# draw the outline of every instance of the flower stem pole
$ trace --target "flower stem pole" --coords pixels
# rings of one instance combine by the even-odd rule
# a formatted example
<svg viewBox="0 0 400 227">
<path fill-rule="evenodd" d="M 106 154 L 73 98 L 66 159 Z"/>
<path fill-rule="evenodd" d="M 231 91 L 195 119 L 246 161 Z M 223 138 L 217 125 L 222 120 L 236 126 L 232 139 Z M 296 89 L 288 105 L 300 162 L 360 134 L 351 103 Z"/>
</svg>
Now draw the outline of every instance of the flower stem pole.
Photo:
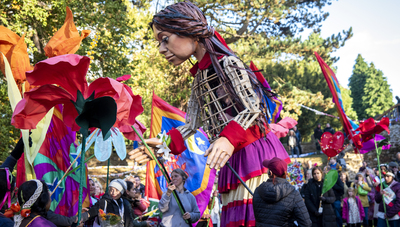
<svg viewBox="0 0 400 227">
<path fill-rule="evenodd" d="M 86 136 L 84 135 L 82 135 L 82 147 L 81 156 L 80 171 L 79 190 L 79 197 L 78 216 L 78 222 L 76 223 L 80 223 L 82 215 L 83 189 L 83 185 L 85 177 L 85 155 Z"/>
<path fill-rule="evenodd" d="M 73 165 L 75 163 L 79 156 L 77 156 L 74 161 L 67 170 L 56 186 L 50 194 L 50 196 L 54 193 L 59 186 L 64 180 L 64 178 L 65 178 L 80 168 L 80 166 L 75 167 L 75 168 L 70 171 L 69 170 Z M 91 159 L 96 156 L 94 154 L 85 160 L 85 164 Z"/>
<path fill-rule="evenodd" d="M 211 215 L 212 210 L 214 207 L 215 197 L 213 194 L 212 202 L 209 210 L 209 214 Z M 205 227 L 209 227 L 209 223 L 210 221 L 211 220 L 207 221 L 207 226 Z M 214 194 L 214 191 L 211 192 Z M 218 186 L 217 187 L 218 189 Z"/>
<path fill-rule="evenodd" d="M 67 172 L 65 177 L 69 176 L 71 174 L 80 169 L 80 166 L 78 166 L 76 167 L 70 171 L 68 172 Z M 85 164 L 91 159 L 96 156 L 94 154 L 85 160 Z"/>
<path fill-rule="evenodd" d="M 381 193 L 383 191 L 383 187 L 382 174 L 380 164 L 380 151 L 379 153 L 376 141 L 375 136 L 374 134 L 374 142 L 376 150 L 377 156 L 378 167 L 379 171 L 380 185 L 380 189 Z M 382 199 L 384 210 L 385 215 L 386 213 L 386 206 L 385 202 L 384 195 L 382 195 Z M 386 217 L 386 223 L 388 227 L 389 225 L 388 220 Z"/>
<path fill-rule="evenodd" d="M 142 137 L 135 127 L 132 126 L 132 127 L 135 132 L 139 137 L 146 148 L 149 152 L 153 159 L 156 163 L 166 180 L 170 179 L 168 174 L 158 160 L 147 144 Z M 186 213 L 185 212 L 183 208 L 183 206 L 180 202 L 179 197 L 177 197 L 177 195 L 175 191 L 173 191 L 173 194 L 176 201 L 179 207 L 182 214 L 182 215 Z M 191 221 L 189 220 L 185 220 L 185 222 L 191 225 Z M 167 182 L 170 183 L 170 182 L 171 181 Z"/>
<path fill-rule="evenodd" d="M 106 187 L 106 193 L 108 193 L 108 192 L 109 188 L 108 190 L 109 180 L 109 172 L 110 162 L 110 158 L 108 159 L 107 168 L 107 172 Z"/>
</svg>

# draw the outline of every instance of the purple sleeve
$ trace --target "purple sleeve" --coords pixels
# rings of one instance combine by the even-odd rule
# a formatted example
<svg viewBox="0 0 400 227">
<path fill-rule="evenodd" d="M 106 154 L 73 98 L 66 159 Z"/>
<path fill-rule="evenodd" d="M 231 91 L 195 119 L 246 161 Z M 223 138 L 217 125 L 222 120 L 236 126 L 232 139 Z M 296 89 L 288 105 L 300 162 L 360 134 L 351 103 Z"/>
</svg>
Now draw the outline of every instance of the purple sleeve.
<svg viewBox="0 0 400 227">
<path fill-rule="evenodd" d="M 387 211 L 386 213 L 388 218 L 392 218 L 392 217 L 400 212 L 400 184 L 398 183 L 396 183 L 396 185 L 392 187 L 392 189 L 395 193 L 396 194 L 396 198 L 393 202 L 393 206 L 391 207 L 387 206 Z"/>
</svg>

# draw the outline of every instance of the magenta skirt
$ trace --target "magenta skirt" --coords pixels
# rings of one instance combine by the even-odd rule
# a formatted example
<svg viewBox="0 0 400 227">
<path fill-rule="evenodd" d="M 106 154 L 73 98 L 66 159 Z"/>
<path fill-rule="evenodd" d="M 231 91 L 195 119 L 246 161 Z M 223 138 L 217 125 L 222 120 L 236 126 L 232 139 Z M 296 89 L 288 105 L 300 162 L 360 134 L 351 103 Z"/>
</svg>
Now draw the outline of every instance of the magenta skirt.
<svg viewBox="0 0 400 227">
<path fill-rule="evenodd" d="M 267 179 L 267 169 L 262 164 L 263 160 L 277 157 L 290 163 L 290 159 L 287 152 L 282 144 L 276 136 L 271 131 L 266 137 L 257 140 L 233 154 L 229 161 L 233 168 L 246 183 L 253 192 L 257 187 Z M 221 216 L 221 226 L 255 226 L 255 221 L 252 203 L 252 197 L 243 186 L 231 170 L 225 165 L 220 171 L 218 185 L 218 189 L 221 194 L 221 198 L 223 206 Z"/>
</svg>

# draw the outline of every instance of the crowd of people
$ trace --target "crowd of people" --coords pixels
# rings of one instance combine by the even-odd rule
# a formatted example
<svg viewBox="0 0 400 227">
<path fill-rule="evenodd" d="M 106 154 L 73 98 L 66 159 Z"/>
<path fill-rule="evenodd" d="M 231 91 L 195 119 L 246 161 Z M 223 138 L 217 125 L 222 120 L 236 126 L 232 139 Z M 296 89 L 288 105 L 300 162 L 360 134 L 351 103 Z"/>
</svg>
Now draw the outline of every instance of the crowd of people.
<svg viewBox="0 0 400 227">
<path fill-rule="evenodd" d="M 21 227 L 36 226 L 51 227 L 78 226 L 82 227 L 103 226 L 100 216 L 102 211 L 106 214 L 112 213 L 121 218 L 121 220 L 118 226 L 130 227 L 161 226 L 186 226 L 186 220 L 190 220 L 191 223 L 195 223 L 200 220 L 204 220 L 205 227 L 212 216 L 215 227 L 219 227 L 218 221 L 220 210 L 220 204 L 217 191 L 214 191 L 211 196 L 217 197 L 211 205 L 211 198 L 207 211 L 201 216 L 199 209 L 194 196 L 184 186 L 188 176 L 182 169 L 174 169 L 171 173 L 172 182 L 168 185 L 168 189 L 164 192 L 160 200 L 158 207 L 162 214 L 162 218 L 160 222 L 149 220 L 142 216 L 148 211 L 149 203 L 145 198 L 145 186 L 141 183 L 139 175 L 129 176 L 124 179 L 115 179 L 108 183 L 108 190 L 103 191 L 102 184 L 96 179 L 89 178 L 89 183 L 91 206 L 82 208 L 82 218 L 79 224 L 77 215 L 72 217 L 67 217 L 59 214 L 55 214 L 50 208 L 51 201 L 50 192 L 46 183 L 40 180 L 32 180 L 22 183 L 17 192 L 18 193 L 14 193 L 16 179 L 12 174 L 17 161 L 22 155 L 24 151 L 24 145 L 21 139 L 9 156 L 0 167 L 0 200 L 3 201 L 1 205 L 0 222 L 0 227 L 9 227 L 16 226 Z M 176 201 L 172 195 L 172 191 L 176 191 L 186 212 L 181 216 L 179 207 Z M 203 226 L 200 221 L 198 226 Z M 9 199 L 10 204 L 6 203 Z"/>
<path fill-rule="evenodd" d="M 387 226 L 386 218 L 390 226 L 400 226 L 400 221 L 399 213 L 400 211 L 400 200 L 396 200 L 400 194 L 399 174 L 398 165 L 399 161 L 381 165 L 382 177 L 382 181 L 380 180 L 378 167 L 370 168 L 365 161 L 360 168 L 353 181 L 350 181 L 348 173 L 336 162 L 336 158 L 331 158 L 329 163 L 323 170 L 319 167 L 313 167 L 310 175 L 309 170 L 305 170 L 305 175 L 307 182 L 300 191 L 303 197 L 311 219 L 314 226 L 343 226 L 344 223 L 348 226 Z M 331 190 L 321 196 L 321 191 L 324 181 L 323 176 L 332 169 L 336 169 L 339 174 L 339 178 Z M 382 195 L 385 195 L 386 199 L 382 200 Z M 398 158 L 400 154 L 396 154 Z"/>
<path fill-rule="evenodd" d="M 386 220 L 390 226 L 400 226 L 400 200 L 396 199 L 400 196 L 400 174 L 399 170 L 400 152 L 396 156 L 398 161 L 380 165 L 383 181 L 379 180 L 379 167 L 371 168 L 364 162 L 355 176 L 355 180 L 350 181 L 348 173 L 337 161 L 336 157 L 331 158 L 324 168 L 312 164 L 310 159 L 303 168 L 306 183 L 298 190 L 287 181 L 287 166 L 286 162 L 276 157 L 270 160 L 264 160 L 262 164 L 268 169 L 269 179 L 258 186 L 254 193 L 253 201 L 254 205 L 254 214 L 257 226 L 292 226 L 290 225 L 319 227 L 334 226 L 387 226 Z M 188 176 L 182 169 L 174 169 L 171 173 L 171 182 L 161 198 L 158 207 L 163 216 L 159 224 L 142 216 L 146 211 L 149 204 L 145 198 L 143 185 L 139 176 L 129 176 L 124 179 L 115 179 L 108 183 L 108 190 L 103 191 L 101 183 L 95 179 L 89 179 L 89 184 L 92 207 L 84 207 L 81 222 L 77 223 L 77 216 L 67 217 L 54 213 L 49 209 L 51 201 L 47 184 L 39 180 L 31 180 L 23 183 L 19 188 L 14 198 L 12 198 L 15 185 L 15 177 L 11 174 L 17 161 L 23 153 L 24 146 L 21 139 L 11 154 L 1 165 L 0 178 L 0 199 L 4 204 L 0 217 L 0 226 L 88 226 L 101 226 L 100 209 L 107 213 L 113 213 L 121 218 L 120 226 L 186 226 L 189 219 L 191 223 L 199 222 L 198 226 L 206 226 L 211 218 L 214 227 L 219 226 L 220 202 L 218 192 L 214 190 L 209 203 L 205 213 L 201 214 L 194 196 L 184 187 Z M 332 169 L 338 171 L 339 177 L 332 188 L 322 194 L 324 182 L 324 176 Z M 17 213 L 13 207 L 8 207 L 6 200 L 18 199 L 20 208 Z M 178 204 L 172 195 L 174 191 L 180 199 L 186 213 L 182 215 Z M 384 193 L 386 197 L 382 200 Z"/>
</svg>

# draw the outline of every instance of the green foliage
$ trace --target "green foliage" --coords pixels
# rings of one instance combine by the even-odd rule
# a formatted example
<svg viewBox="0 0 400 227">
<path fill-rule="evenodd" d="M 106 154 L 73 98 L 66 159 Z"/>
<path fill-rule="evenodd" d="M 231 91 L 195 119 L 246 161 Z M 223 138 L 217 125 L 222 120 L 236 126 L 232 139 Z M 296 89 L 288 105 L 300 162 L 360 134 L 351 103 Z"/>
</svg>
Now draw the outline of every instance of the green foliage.
<svg viewBox="0 0 400 227">
<path fill-rule="evenodd" d="M 351 96 L 351 90 L 349 89 L 343 88 L 345 87 L 340 86 L 341 93 L 344 110 L 347 116 L 352 120 L 358 120 L 358 118 L 357 114 L 353 108 L 352 106 L 353 102 L 353 98 Z"/>
<path fill-rule="evenodd" d="M 313 33 L 304 41 L 288 38 L 283 41 L 275 40 L 272 46 L 262 42 L 258 43 L 255 38 L 239 40 L 235 45 L 231 45 L 238 55 L 247 63 L 252 60 L 258 68 L 263 69 L 263 74 L 272 87 L 281 97 L 280 99 L 284 102 L 281 117 L 290 116 L 298 121 L 298 128 L 303 136 L 301 137 L 306 141 L 310 141 L 313 133 L 313 129 L 320 123 L 323 125 L 329 122 L 336 130 L 340 130 L 342 126 L 339 120 L 327 116 L 317 115 L 313 112 L 302 108 L 296 104 L 301 104 L 332 115 L 338 116 L 337 112 L 332 101 L 332 95 L 318 63 L 315 58 L 314 51 L 318 52 L 328 64 L 332 64 L 336 59 L 330 57 L 330 53 L 334 50 L 334 46 L 320 36 L 320 34 Z M 346 102 L 351 102 L 351 100 L 346 100 Z M 293 44 L 288 44 L 293 41 Z"/>
<path fill-rule="evenodd" d="M 141 27 L 135 27 L 135 17 L 128 15 L 127 6 L 130 5 L 129 1 L 120 1 L 78 0 L 76 1 L 68 1 L 67 5 L 69 6 L 73 13 L 75 23 L 79 30 L 88 29 L 92 31 L 92 35 L 82 41 L 82 45 L 76 54 L 87 55 L 88 51 L 94 52 L 90 54 L 94 57 L 91 66 L 90 74 L 95 77 L 104 76 L 115 78 L 124 74 L 129 74 L 133 68 L 130 64 L 130 60 L 129 56 L 133 54 L 136 49 L 131 46 L 134 40 L 130 35 Z M 5 26 L 19 35 L 25 34 L 29 52 L 32 56 L 31 63 L 34 64 L 47 58 L 44 53 L 44 48 L 46 44 L 58 29 L 63 25 L 66 15 L 66 1 L 62 0 L 53 1 L 53 0 L 32 1 L 20 0 L 10 0 L 0 4 L 0 24 Z M 100 38 L 96 47 L 90 50 L 90 45 L 93 41 L 95 32 Z M 143 2 L 144 7 L 149 3 Z"/>
<path fill-rule="evenodd" d="M 309 0 L 305 1 L 277 0 L 238 1 L 232 0 L 220 0 L 216 1 L 198 0 L 196 3 L 208 17 L 213 26 L 217 27 L 219 31 L 225 34 L 227 43 L 233 43 L 238 40 L 251 38 L 255 34 L 263 34 L 269 38 L 282 38 L 293 37 L 297 35 L 305 29 L 312 29 L 318 33 L 321 26 L 321 22 L 325 20 L 330 14 L 322 11 L 323 7 L 332 3 L 332 0 Z M 338 37 L 333 37 L 332 41 L 337 38 L 342 39 Z"/>
<path fill-rule="evenodd" d="M 387 78 L 383 76 L 383 71 L 376 69 L 373 63 L 368 64 L 360 54 L 359 54 L 356 60 L 356 62 L 353 68 L 353 73 L 349 80 L 349 85 L 351 92 L 351 96 L 354 100 L 353 104 L 353 108 L 357 113 L 359 119 L 366 119 L 370 117 L 374 117 L 377 115 L 382 113 L 394 105 L 393 101 L 393 97 L 389 84 L 388 86 Z"/>
<path fill-rule="evenodd" d="M 19 130 L 15 129 L 11 124 L 12 111 L 11 107 L 7 93 L 7 85 L 6 81 L 0 81 L 0 124 L 0 161 L 4 161 L 18 141 L 19 137 Z"/>
<path fill-rule="evenodd" d="M 171 1 L 128 1 L 72 0 L 74 1 L 54 0 L 29 1 L 25 0 L 6 0 L 0 7 L 0 24 L 4 25 L 20 35 L 25 34 L 32 64 L 45 59 L 43 48 L 51 37 L 64 24 L 66 4 L 71 8 L 78 30 L 88 29 L 92 31 L 91 35 L 82 41 L 82 45 L 76 54 L 89 55 L 93 59 L 89 72 L 89 80 L 104 76 L 115 78 L 129 73 L 133 77 L 124 83 L 131 87 L 134 93 L 142 96 L 145 112 L 139 118 L 146 126 L 150 127 L 151 99 L 153 92 L 172 105 L 185 111 L 193 79 L 188 70 L 191 66 L 188 62 L 178 67 L 169 64 L 158 51 L 152 32 L 148 25 L 152 18 L 152 3 L 159 10 Z M 322 23 L 329 14 L 322 11 L 324 6 L 331 4 L 332 0 L 282 1 L 273 0 L 241 1 L 226 0 L 210 1 L 200 0 L 195 3 L 203 10 L 211 23 L 226 39 L 230 46 L 245 63 L 252 61 L 260 68 L 270 84 L 278 93 L 285 106 L 281 117 L 290 116 L 298 120 L 298 127 L 305 140 L 309 140 L 316 123 L 329 123 L 336 128 L 340 127 L 340 121 L 329 117 L 317 115 L 307 110 L 302 109 L 296 104 L 302 104 L 332 114 L 337 113 L 331 101 L 331 95 L 318 64 L 313 54 L 315 50 L 330 65 L 339 59 L 329 56 L 334 51 L 342 46 L 352 35 L 351 29 L 323 39 L 319 32 Z M 305 28 L 315 30 L 306 40 L 302 40 L 298 35 Z"/>
</svg>

